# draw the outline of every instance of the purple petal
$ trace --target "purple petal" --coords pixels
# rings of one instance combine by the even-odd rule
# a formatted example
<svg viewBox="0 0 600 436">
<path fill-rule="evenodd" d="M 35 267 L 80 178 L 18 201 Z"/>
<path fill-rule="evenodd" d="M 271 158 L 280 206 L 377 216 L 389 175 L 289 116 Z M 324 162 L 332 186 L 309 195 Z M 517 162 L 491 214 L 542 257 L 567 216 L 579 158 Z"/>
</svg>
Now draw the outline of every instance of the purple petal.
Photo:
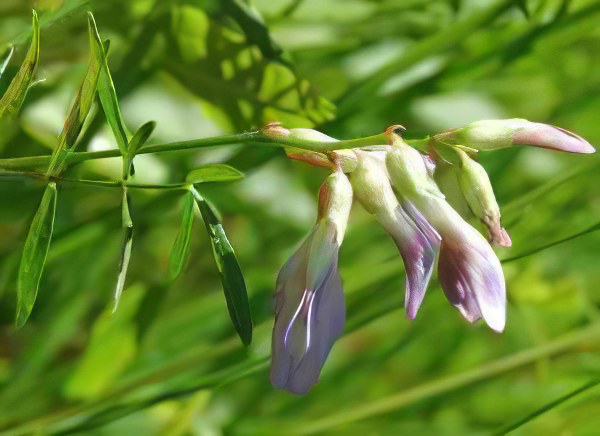
<svg viewBox="0 0 600 436">
<path fill-rule="evenodd" d="M 527 145 L 562 151 L 573 153 L 585 153 L 583 154 L 596 153 L 594 147 L 581 137 L 567 130 L 549 125 L 540 123 L 528 123 L 528 126 L 517 129 L 512 135 L 512 143 L 515 144 Z"/>
<path fill-rule="evenodd" d="M 440 244 L 441 238 L 433 227 L 409 200 L 404 200 L 401 206 L 396 209 L 399 223 L 405 222 L 412 229 L 411 236 L 402 240 L 396 237 L 394 238 L 401 254 L 406 269 L 405 306 L 406 314 L 409 319 L 414 319 L 422 302 L 432 273 L 435 260 Z"/>
<path fill-rule="evenodd" d="M 494 331 L 501 332 L 505 327 L 505 284 L 501 265 L 491 247 L 477 231 L 465 223 L 462 228 L 465 234 L 447 238 L 443 234 L 438 271 L 439 280 L 448 299 L 470 323 L 482 318 Z"/>
<path fill-rule="evenodd" d="M 318 226 L 281 270 L 277 280 L 276 313 L 272 344 L 271 382 L 275 386 L 297 394 L 305 394 L 318 380 L 321 369 L 334 342 L 342 333 L 345 320 L 345 308 L 341 282 L 337 267 L 338 250 L 331 248 L 332 241 L 315 237 L 318 233 Z M 327 260 L 310 254 L 316 252 L 331 253 Z M 320 274 L 309 274 L 310 270 L 320 269 Z M 314 281 L 310 286 L 306 280 Z M 315 261 L 320 265 L 313 265 Z"/>
</svg>

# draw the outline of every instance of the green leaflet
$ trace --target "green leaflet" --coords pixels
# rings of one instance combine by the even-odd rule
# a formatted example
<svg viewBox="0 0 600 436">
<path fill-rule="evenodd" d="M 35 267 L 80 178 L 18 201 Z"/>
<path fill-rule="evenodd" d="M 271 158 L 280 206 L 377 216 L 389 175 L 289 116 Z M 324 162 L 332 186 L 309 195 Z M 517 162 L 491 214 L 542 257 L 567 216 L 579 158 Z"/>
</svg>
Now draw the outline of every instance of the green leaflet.
<svg viewBox="0 0 600 436">
<path fill-rule="evenodd" d="M 20 328 L 25 324 L 32 310 L 37 294 L 52 236 L 56 209 L 57 195 L 56 183 L 52 182 L 47 185 L 39 207 L 33 219 L 25 244 L 17 278 L 17 304 L 16 327 Z"/>
<path fill-rule="evenodd" d="M 101 68 L 97 89 L 101 104 L 120 151 L 123 156 L 127 156 L 128 150 L 128 144 L 127 133 L 120 109 L 111 75 L 108 67 L 106 53 L 98 32 L 92 12 L 88 13 L 88 21 L 90 33 L 90 42 L 92 55 Z"/>
<path fill-rule="evenodd" d="M 152 133 L 156 126 L 156 122 L 151 121 L 142 125 L 135 133 L 128 145 L 126 157 L 123 162 L 124 163 L 123 172 L 123 179 L 125 180 L 134 175 L 135 173 L 133 164 L 133 160 L 139 149 L 142 148 Z"/>
<path fill-rule="evenodd" d="M 129 210 L 129 204 L 130 202 L 127 190 L 124 186 L 123 192 L 122 207 L 122 224 L 124 231 L 124 238 L 120 256 L 120 258 L 117 283 L 115 288 L 113 314 L 117 310 L 124 287 L 127 273 L 129 265 L 132 247 L 133 231 L 133 224 Z"/>
<path fill-rule="evenodd" d="M 192 184 L 210 182 L 219 182 L 239 180 L 244 177 L 244 174 L 238 170 L 230 166 L 223 164 L 213 164 L 205 166 L 193 170 L 187 175 L 186 182 Z"/>
<path fill-rule="evenodd" d="M 97 46 L 95 41 L 97 34 L 94 21 L 90 19 L 89 26 L 90 56 L 87 70 L 85 76 L 76 96 L 71 106 L 59 139 L 59 143 L 53 154 L 47 173 L 50 176 L 56 176 L 62 171 L 69 151 L 73 150 L 78 137 L 92 105 L 97 87 L 101 64 L 96 53 Z"/>
<path fill-rule="evenodd" d="M 246 286 L 242 272 L 232 247 L 222 226 L 210 204 L 192 187 L 191 190 L 196 200 L 210 239 L 214 257 L 220 276 L 230 317 L 235 328 L 243 343 L 249 345 L 252 339 L 252 320 Z"/>
<path fill-rule="evenodd" d="M 178 234 L 171 250 L 169 261 L 169 276 L 170 280 L 175 280 L 183 270 L 189 256 L 191 233 L 193 225 L 194 195 L 189 190 L 185 195 L 181 225 Z"/>
<path fill-rule="evenodd" d="M 33 10 L 33 22 L 32 24 L 33 32 L 31 44 L 25 59 L 15 77 L 14 77 L 5 93 L 0 100 L 0 120 L 5 120 L 16 117 L 22 105 L 27 93 L 38 65 L 40 36 L 39 25 L 37 13 Z M 6 66 L 7 60 L 2 68 Z"/>
</svg>

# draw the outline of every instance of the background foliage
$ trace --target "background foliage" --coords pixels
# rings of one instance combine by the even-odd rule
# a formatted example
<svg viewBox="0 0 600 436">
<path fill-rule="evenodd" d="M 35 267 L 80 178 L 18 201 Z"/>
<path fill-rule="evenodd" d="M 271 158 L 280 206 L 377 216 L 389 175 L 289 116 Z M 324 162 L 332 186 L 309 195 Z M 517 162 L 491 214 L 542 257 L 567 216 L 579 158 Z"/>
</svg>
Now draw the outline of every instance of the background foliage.
<svg viewBox="0 0 600 436">
<path fill-rule="evenodd" d="M 43 182 L 3 177 L 0 184 L 0 425 L 9 434 L 77 432 L 88 434 L 280 434 L 293 432 L 455 434 L 501 433 L 518 425 L 515 434 L 594 434 L 600 424 L 600 334 L 598 246 L 600 242 L 600 157 L 561 154 L 539 149 L 510 149 L 481 156 L 494 185 L 514 247 L 501 252 L 508 284 L 508 326 L 502 336 L 464 322 L 433 283 L 417 320 L 408 323 L 402 312 L 402 263 L 392 242 L 368 215 L 356 206 L 340 258 L 349 311 L 346 333 L 334 348 L 318 386 L 304 398 L 271 389 L 267 375 L 274 281 L 277 271 L 311 227 L 316 211 L 315 194 L 325 172 L 286 159 L 280 148 L 239 146 L 136 156 L 136 183 L 182 182 L 188 172 L 202 163 L 223 162 L 247 173 L 239 182 L 202 185 L 200 192 L 218 208 L 247 280 L 255 328 L 253 345 L 244 348 L 229 321 L 209 241 L 199 222 L 194 224 L 189 265 L 175 283 L 169 281 L 169 252 L 178 233 L 185 199 L 181 192 L 132 190 L 132 216 L 136 225 L 131 264 L 119 310 L 111 316 L 121 242 L 121 190 L 61 183 L 53 240 L 36 305 L 28 323 L 18 331 L 14 327 L 16 277 L 25 237 L 44 190 Z M 55 148 L 69 105 L 85 73 L 89 50 L 86 11 L 93 10 L 101 37 L 110 40 L 109 64 L 127 129 L 132 132 L 150 119 L 157 122 L 150 144 L 247 131 L 277 119 L 289 127 L 316 127 L 340 139 L 371 135 L 394 123 L 404 124 L 415 137 L 480 119 L 520 117 L 553 124 L 578 132 L 598 148 L 600 141 L 600 4 L 593 0 L 380 0 L 256 0 L 253 7 L 241 0 L 37 0 L 0 1 L 0 49 L 17 48 L 0 81 L 2 95 L 26 54 L 31 34 L 31 7 L 37 8 L 41 26 L 39 80 L 28 93 L 18 120 L 1 128 L 0 147 L 3 157 L 46 155 Z M 79 141 L 79 151 L 118 147 L 97 103 Z M 68 169 L 69 177 L 119 179 L 122 165 L 117 158 L 89 161 Z"/>
</svg>

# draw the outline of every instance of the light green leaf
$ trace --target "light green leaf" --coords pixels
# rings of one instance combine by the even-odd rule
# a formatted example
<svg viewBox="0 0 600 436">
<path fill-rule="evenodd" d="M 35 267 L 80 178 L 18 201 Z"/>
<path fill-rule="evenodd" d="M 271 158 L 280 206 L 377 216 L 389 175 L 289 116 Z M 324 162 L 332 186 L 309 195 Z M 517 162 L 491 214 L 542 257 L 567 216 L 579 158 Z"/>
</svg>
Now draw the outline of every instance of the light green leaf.
<svg viewBox="0 0 600 436">
<path fill-rule="evenodd" d="M 169 276 L 171 280 L 175 280 L 179 276 L 185 265 L 189 256 L 191 233 L 193 225 L 194 195 L 188 191 L 185 196 L 183 208 L 181 225 L 177 236 L 171 251 L 169 261 Z"/>
<path fill-rule="evenodd" d="M 133 160 L 139 149 L 142 148 L 152 133 L 156 126 L 156 122 L 151 121 L 142 125 L 135 133 L 131 140 L 129 141 L 126 158 L 124 161 L 123 178 L 127 179 L 130 175 L 133 176 L 135 172 L 133 164 Z"/>
<path fill-rule="evenodd" d="M 101 65 L 95 51 L 97 46 L 95 40 L 97 34 L 95 29 L 95 25 L 92 20 L 89 24 L 90 55 L 87 70 L 82 83 L 68 113 L 63 129 L 59 138 L 59 143 L 53 154 L 47 173 L 50 176 L 57 176 L 62 170 L 65 164 L 68 152 L 73 150 L 90 110 L 93 102 L 98 82 Z"/>
<path fill-rule="evenodd" d="M 33 10 L 33 34 L 31 44 L 25 59 L 15 77 L 14 77 L 5 93 L 0 100 L 0 120 L 4 119 L 8 119 L 16 117 L 22 105 L 27 93 L 38 65 L 40 37 L 39 24 L 37 13 Z M 10 57 L 10 54 L 2 67 L 3 71 Z"/>
<path fill-rule="evenodd" d="M 191 189 L 200 210 L 213 249 L 213 253 L 220 276 L 230 317 L 235 328 L 243 343 L 249 345 L 252 339 L 252 321 L 249 303 L 245 281 L 234 251 L 220 222 L 215 212 L 210 204 L 192 187 Z"/>
<path fill-rule="evenodd" d="M 192 184 L 210 182 L 219 182 L 239 180 L 244 177 L 244 174 L 238 170 L 230 166 L 223 164 L 213 164 L 205 166 L 192 170 L 187 176 L 185 181 Z"/>
<path fill-rule="evenodd" d="M 107 119 L 122 155 L 126 157 L 128 150 L 128 136 L 120 109 L 111 75 L 108 67 L 106 53 L 98 32 L 92 12 L 88 13 L 88 20 L 91 40 L 92 52 L 96 62 L 101 66 L 101 70 L 97 89 L 101 104 Z"/>
<path fill-rule="evenodd" d="M 27 236 L 19 269 L 17 281 L 17 304 L 16 327 L 20 328 L 25 324 L 31 312 L 37 296 L 40 281 L 44 268 L 53 232 L 57 198 L 56 184 L 52 182 L 47 185 L 39 207 L 34 217 Z"/>
<path fill-rule="evenodd" d="M 123 189 L 122 210 L 122 224 L 124 231 L 124 238 L 120 258 L 117 283 L 115 288 L 114 297 L 114 303 L 113 314 L 117 310 L 124 287 L 130 260 L 132 247 L 133 231 L 133 223 L 130 215 L 129 208 L 130 201 L 126 188 Z"/>
</svg>

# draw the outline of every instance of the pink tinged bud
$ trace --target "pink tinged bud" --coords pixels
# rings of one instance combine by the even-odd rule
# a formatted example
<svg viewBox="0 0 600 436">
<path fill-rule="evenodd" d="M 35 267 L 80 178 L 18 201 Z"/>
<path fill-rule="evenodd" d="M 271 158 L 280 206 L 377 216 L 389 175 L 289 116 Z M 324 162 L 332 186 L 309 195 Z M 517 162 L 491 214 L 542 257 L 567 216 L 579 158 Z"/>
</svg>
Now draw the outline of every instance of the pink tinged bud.
<svg viewBox="0 0 600 436">
<path fill-rule="evenodd" d="M 505 322 L 505 283 L 500 263 L 490 245 L 477 230 L 472 227 L 447 203 L 442 194 L 429 184 L 427 189 L 415 189 L 415 185 L 419 185 L 428 174 L 425 166 L 419 167 L 417 159 L 422 159 L 420 153 L 402 142 L 400 137 L 392 137 L 393 147 L 386 159 L 387 168 L 393 182 L 399 192 L 405 194 L 414 205 L 433 226 L 442 238 L 438 271 L 440 282 L 445 293 L 450 302 L 459 309 L 460 313 L 470 322 L 483 318 L 492 329 L 499 332 L 503 330 Z M 419 170 L 411 173 L 407 168 Z M 405 160 L 413 163 L 408 164 Z"/>
<path fill-rule="evenodd" d="M 287 262 L 278 275 L 276 286 L 276 313 L 272 341 L 271 383 L 275 386 L 297 394 L 304 394 L 318 381 L 321 369 L 335 341 L 342 333 L 345 320 L 345 308 L 341 280 L 337 269 L 338 251 L 344 235 L 352 200 L 352 192 L 350 184 L 345 175 L 339 171 L 329 176 L 320 190 L 320 217 L 316 226 L 297 251 Z"/>
<path fill-rule="evenodd" d="M 486 171 L 481 165 L 472 159 L 463 150 L 455 149 L 460 159 L 459 163 L 455 168 L 459 183 L 463 194 L 469 207 L 475 216 L 481 220 L 488 230 L 489 238 L 492 243 L 503 246 L 511 246 L 512 244 L 510 237 L 505 229 L 501 227 L 500 218 L 501 218 L 500 209 L 495 197 L 491 183 Z"/>
<path fill-rule="evenodd" d="M 546 124 L 531 122 L 524 119 L 507 119 L 505 120 L 484 120 L 472 123 L 464 127 L 448 131 L 435 136 L 435 140 L 448 145 L 462 145 L 479 150 L 494 150 L 519 145 L 526 145 L 574 153 L 594 153 L 595 149 L 583 138 L 569 131 Z"/>
<path fill-rule="evenodd" d="M 405 310 L 409 319 L 414 319 L 421 304 L 431 275 L 439 247 L 440 237 L 426 219 L 406 200 L 400 205 L 391 186 L 384 163 L 385 153 L 381 157 L 378 153 L 357 151 L 358 164 L 355 171 L 351 175 L 351 180 L 356 197 L 366 210 L 375 216 L 393 238 L 401 254 L 405 267 L 406 274 L 405 297 Z"/>
</svg>

